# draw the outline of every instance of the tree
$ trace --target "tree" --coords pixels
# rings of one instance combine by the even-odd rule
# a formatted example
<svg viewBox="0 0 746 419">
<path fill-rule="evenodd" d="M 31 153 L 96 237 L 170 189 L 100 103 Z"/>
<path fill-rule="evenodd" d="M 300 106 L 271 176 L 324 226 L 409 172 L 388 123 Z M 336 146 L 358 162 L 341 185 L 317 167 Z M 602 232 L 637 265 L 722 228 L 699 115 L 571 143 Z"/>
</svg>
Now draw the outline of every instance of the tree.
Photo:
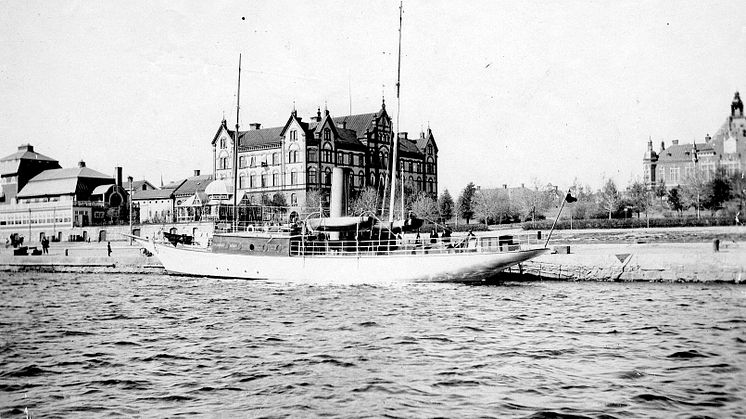
<svg viewBox="0 0 746 419">
<path fill-rule="evenodd" d="M 448 190 L 446 188 L 443 192 L 439 198 L 438 203 L 439 216 L 442 222 L 446 222 L 452 218 L 454 213 L 454 202 Z"/>
<path fill-rule="evenodd" d="M 476 188 L 473 182 L 469 182 L 462 192 L 459 198 L 458 203 L 459 215 L 466 220 L 466 222 L 468 225 L 470 220 L 474 217 L 473 201 L 476 190 Z"/>
<path fill-rule="evenodd" d="M 713 178 L 707 183 L 704 195 L 704 206 L 712 211 L 714 211 L 721 208 L 723 203 L 729 200 L 732 196 L 731 187 L 725 167 L 720 166 L 715 170 Z"/>
<path fill-rule="evenodd" d="M 643 212 L 647 213 L 649 202 L 648 195 L 649 197 L 649 192 L 645 183 L 637 179 L 628 187 L 628 195 L 630 203 L 637 215 L 640 219 L 640 213 Z"/>
<path fill-rule="evenodd" d="M 617 187 L 615 183 L 612 179 L 608 179 L 599 193 L 599 203 L 602 209 L 609 214 L 608 215 L 609 220 L 611 220 L 613 212 L 617 209 L 618 203 L 620 199 L 619 193 Z"/>
<path fill-rule="evenodd" d="M 355 215 L 361 215 L 365 213 L 370 213 L 377 214 L 379 198 L 377 190 L 373 187 L 369 186 L 358 193 L 351 203 L 351 212 Z"/>
<path fill-rule="evenodd" d="M 281 207 L 285 207 L 287 206 L 287 202 L 286 198 L 284 194 L 280 192 L 276 192 L 272 197 L 271 204 L 273 206 Z"/>
<path fill-rule="evenodd" d="M 697 211 L 697 215 L 699 218 L 699 211 L 708 188 L 708 183 L 706 180 L 706 171 L 700 168 L 696 168 L 692 173 L 686 176 L 683 181 L 684 183 L 680 188 L 679 192 L 682 209 L 685 209 L 691 206 L 695 207 Z"/>
<path fill-rule="evenodd" d="M 437 204 L 428 194 L 424 192 L 419 192 L 414 198 L 411 203 L 410 207 L 412 212 L 419 217 L 428 220 L 433 220 L 437 217 L 438 213 L 438 209 Z"/>
<path fill-rule="evenodd" d="M 305 207 L 306 211 L 317 212 L 323 205 L 325 201 L 325 194 L 317 189 L 312 189 L 307 192 L 305 202 Z"/>
<path fill-rule="evenodd" d="M 678 188 L 674 187 L 667 193 L 668 203 L 670 209 L 676 211 L 677 213 L 681 213 L 683 211 L 684 207 Z"/>
<path fill-rule="evenodd" d="M 472 204 L 474 213 L 478 219 L 482 219 L 487 225 L 491 222 L 500 223 L 505 219 L 511 217 L 510 208 L 510 204 L 508 198 L 507 193 L 501 193 L 501 189 L 490 189 L 486 190 L 481 190 L 475 194 Z"/>
</svg>

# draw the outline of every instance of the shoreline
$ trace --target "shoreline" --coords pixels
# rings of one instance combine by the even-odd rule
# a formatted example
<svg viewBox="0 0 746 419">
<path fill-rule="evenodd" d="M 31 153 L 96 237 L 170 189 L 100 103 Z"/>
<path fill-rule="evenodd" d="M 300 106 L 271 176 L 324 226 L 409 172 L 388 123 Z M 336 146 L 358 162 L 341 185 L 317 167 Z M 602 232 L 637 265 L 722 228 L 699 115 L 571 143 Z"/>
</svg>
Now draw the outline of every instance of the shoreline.
<svg viewBox="0 0 746 419">
<path fill-rule="evenodd" d="M 736 283 L 746 283 L 746 227 L 709 227 L 701 228 L 554 231 L 550 247 L 558 250 L 511 268 L 498 275 L 498 280 L 509 278 L 525 281 L 539 280 L 584 281 Z M 113 243 L 111 256 L 107 256 L 106 242 L 96 243 L 53 242 L 48 255 L 28 256 L 14 256 L 11 248 L 0 248 L 0 272 L 6 272 L 160 274 L 166 273 L 156 256 L 144 256 L 140 247 L 121 241 Z M 719 251 L 715 251 L 712 237 L 720 238 Z M 503 234 L 525 235 L 526 231 L 514 230 Z"/>
</svg>

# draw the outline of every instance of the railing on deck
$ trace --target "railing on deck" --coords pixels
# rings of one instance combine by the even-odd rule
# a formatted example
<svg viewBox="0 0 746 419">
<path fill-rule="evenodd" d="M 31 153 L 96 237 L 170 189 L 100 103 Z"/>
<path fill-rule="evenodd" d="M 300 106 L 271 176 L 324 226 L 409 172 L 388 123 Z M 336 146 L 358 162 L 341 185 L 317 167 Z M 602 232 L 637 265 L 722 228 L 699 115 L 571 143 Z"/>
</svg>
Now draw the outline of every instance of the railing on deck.
<svg viewBox="0 0 746 419">
<path fill-rule="evenodd" d="M 433 254 L 470 253 L 491 253 L 512 252 L 527 248 L 539 246 L 541 241 L 536 239 L 536 234 L 522 234 L 516 236 L 512 235 L 488 236 L 462 236 L 446 238 L 435 238 L 425 237 L 418 239 L 409 237 L 395 240 L 349 240 L 345 241 L 333 240 L 304 240 L 290 243 L 290 256 L 353 256 Z"/>
</svg>

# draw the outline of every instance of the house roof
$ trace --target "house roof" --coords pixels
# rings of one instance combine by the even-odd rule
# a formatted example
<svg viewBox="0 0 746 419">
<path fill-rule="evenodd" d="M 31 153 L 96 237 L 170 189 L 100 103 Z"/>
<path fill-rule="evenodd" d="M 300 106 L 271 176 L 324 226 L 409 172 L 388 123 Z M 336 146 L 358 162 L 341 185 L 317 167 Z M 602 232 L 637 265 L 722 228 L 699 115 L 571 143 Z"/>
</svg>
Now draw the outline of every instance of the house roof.
<svg viewBox="0 0 746 419">
<path fill-rule="evenodd" d="M 148 188 L 153 189 L 158 189 L 148 181 L 146 180 L 135 180 L 132 183 L 133 195 L 136 190 L 142 190 L 144 185 Z M 123 182 L 122 187 L 124 190 L 129 191 L 130 186 L 128 182 Z"/>
<path fill-rule="evenodd" d="M 399 145 L 399 151 L 402 157 L 404 156 L 415 157 L 422 157 L 422 151 L 413 140 L 407 139 L 400 139 L 398 143 Z"/>
<path fill-rule="evenodd" d="M 100 185 L 94 188 L 94 189 L 91 194 L 92 195 L 103 195 L 107 193 L 111 188 L 117 186 L 114 184 L 108 184 L 106 185 Z"/>
<path fill-rule="evenodd" d="M 679 162 L 692 161 L 694 148 L 693 144 L 690 143 L 686 144 L 680 144 L 672 145 L 662 150 L 658 155 L 658 162 Z M 716 151 L 713 147 L 712 141 L 708 143 L 697 143 L 696 146 L 697 152 L 699 156 L 706 154 L 715 153 Z"/>
<path fill-rule="evenodd" d="M 192 195 L 196 192 L 204 192 L 204 191 L 208 185 L 213 179 L 212 175 L 201 175 L 187 178 L 181 185 L 176 188 L 175 187 L 174 196 L 181 196 Z"/>
<path fill-rule="evenodd" d="M 28 183 L 17 195 L 18 198 L 75 194 L 77 192 L 79 180 L 84 178 L 93 179 L 109 180 L 113 184 L 115 180 L 111 177 L 86 167 L 50 169 L 43 172 L 31 179 Z"/>
<path fill-rule="evenodd" d="M 30 150 L 26 147 L 21 146 L 18 151 L 12 154 L 2 158 L 0 161 L 19 160 L 23 159 L 26 160 L 33 160 L 54 161 L 58 161 L 52 158 L 36 152 L 31 148 Z"/>
<path fill-rule="evenodd" d="M 133 201 L 139 200 L 172 199 L 173 197 L 174 189 L 167 189 L 159 189 L 139 190 L 133 189 L 133 195 L 132 197 Z"/>
</svg>

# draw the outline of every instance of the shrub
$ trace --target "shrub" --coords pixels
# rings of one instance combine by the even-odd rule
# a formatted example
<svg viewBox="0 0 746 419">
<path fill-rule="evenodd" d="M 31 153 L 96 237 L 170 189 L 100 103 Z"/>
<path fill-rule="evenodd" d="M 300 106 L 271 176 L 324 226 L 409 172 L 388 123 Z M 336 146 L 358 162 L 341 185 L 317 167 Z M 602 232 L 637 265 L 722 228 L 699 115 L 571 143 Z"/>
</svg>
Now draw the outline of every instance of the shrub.
<svg viewBox="0 0 746 419">
<path fill-rule="evenodd" d="M 650 228 L 659 227 L 687 227 L 710 226 L 726 226 L 734 224 L 733 217 L 702 217 L 699 219 L 692 217 L 650 218 L 649 223 Z M 648 224 L 644 218 L 630 218 L 626 219 L 592 219 L 572 220 L 572 229 L 608 229 L 631 228 L 645 228 Z M 545 220 L 534 223 L 529 222 L 523 223 L 522 228 L 525 230 L 546 230 L 551 229 L 553 220 Z M 554 229 L 561 230 L 570 228 L 570 220 L 564 219 L 558 221 Z"/>
</svg>

